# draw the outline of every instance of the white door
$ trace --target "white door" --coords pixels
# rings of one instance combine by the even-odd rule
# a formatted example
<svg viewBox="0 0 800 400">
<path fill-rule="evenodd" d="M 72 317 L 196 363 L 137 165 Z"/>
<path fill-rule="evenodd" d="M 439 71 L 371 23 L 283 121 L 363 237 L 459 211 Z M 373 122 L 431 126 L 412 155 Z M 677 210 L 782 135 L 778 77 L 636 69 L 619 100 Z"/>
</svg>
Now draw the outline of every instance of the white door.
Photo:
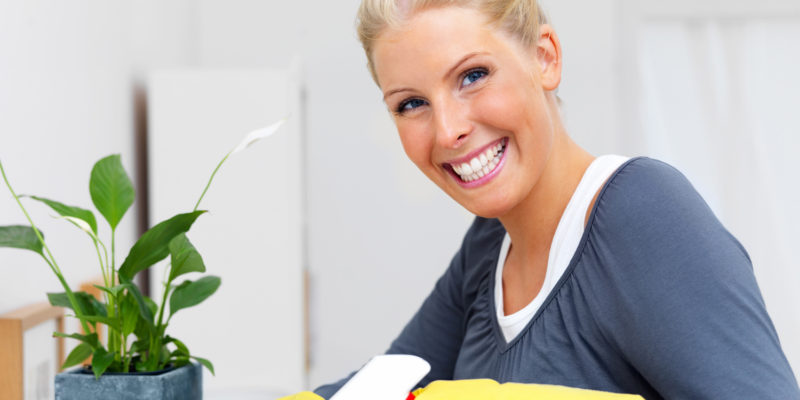
<svg viewBox="0 0 800 400">
<path fill-rule="evenodd" d="M 747 1 L 691 0 L 621 0 L 618 45 L 616 55 L 620 70 L 618 107 L 622 149 L 629 154 L 645 154 L 671 163 L 687 175 L 725 225 L 743 244 L 752 258 L 755 273 L 769 312 L 777 329 L 785 352 L 796 373 L 800 372 L 800 290 L 800 265 L 793 251 L 800 236 L 800 218 L 795 210 L 800 193 L 800 167 L 794 162 L 800 149 L 800 15 L 800 2 L 796 0 Z"/>
</svg>

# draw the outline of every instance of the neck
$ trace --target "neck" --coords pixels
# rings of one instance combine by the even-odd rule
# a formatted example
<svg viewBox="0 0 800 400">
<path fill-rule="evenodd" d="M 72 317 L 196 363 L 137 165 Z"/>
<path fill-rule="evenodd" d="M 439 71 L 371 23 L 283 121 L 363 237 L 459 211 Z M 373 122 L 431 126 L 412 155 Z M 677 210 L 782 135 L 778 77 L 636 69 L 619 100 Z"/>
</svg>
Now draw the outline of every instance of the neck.
<svg viewBox="0 0 800 400">
<path fill-rule="evenodd" d="M 571 197 L 588 167 L 595 158 L 569 138 L 563 127 L 558 126 L 554 138 L 553 146 L 543 172 L 531 191 L 520 204 L 499 219 L 509 234 L 514 249 L 515 257 L 523 261 L 536 259 L 547 255 L 554 235 L 561 217 Z M 523 265 L 538 265 L 534 263 L 523 263 Z"/>
</svg>

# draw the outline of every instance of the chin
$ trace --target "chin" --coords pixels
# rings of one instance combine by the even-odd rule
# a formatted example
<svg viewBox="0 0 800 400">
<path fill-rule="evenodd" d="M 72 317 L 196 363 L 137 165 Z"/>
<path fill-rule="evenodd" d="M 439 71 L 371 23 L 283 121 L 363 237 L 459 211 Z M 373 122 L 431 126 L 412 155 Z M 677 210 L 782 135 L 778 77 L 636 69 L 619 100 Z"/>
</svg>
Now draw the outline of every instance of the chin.
<svg viewBox="0 0 800 400">
<path fill-rule="evenodd" d="M 488 218 L 499 218 L 505 215 L 513 208 L 507 198 L 503 198 L 499 199 L 495 198 L 487 198 L 483 199 L 480 199 L 467 202 L 459 202 L 465 209 L 479 217 Z"/>
<path fill-rule="evenodd" d="M 504 216 L 513 209 L 516 204 L 517 197 L 509 194 L 498 185 L 495 185 L 491 188 L 484 188 L 476 190 L 470 190 L 466 192 L 461 188 L 453 187 L 443 179 L 439 181 L 435 181 L 440 188 L 452 199 L 468 211 L 477 216 L 485 218 L 498 218 Z M 447 179 L 451 179 L 448 175 Z"/>
</svg>

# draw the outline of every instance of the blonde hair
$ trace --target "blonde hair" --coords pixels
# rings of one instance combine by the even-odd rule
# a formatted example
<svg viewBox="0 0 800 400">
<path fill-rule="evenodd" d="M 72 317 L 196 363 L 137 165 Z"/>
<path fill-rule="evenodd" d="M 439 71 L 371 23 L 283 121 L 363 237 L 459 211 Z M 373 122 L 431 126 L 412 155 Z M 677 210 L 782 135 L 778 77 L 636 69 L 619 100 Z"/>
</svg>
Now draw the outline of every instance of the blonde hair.
<svg viewBox="0 0 800 400">
<path fill-rule="evenodd" d="M 490 22 L 504 29 L 526 46 L 532 45 L 539 35 L 539 25 L 548 23 L 546 16 L 536 0 L 362 0 L 357 16 L 356 22 L 358 35 L 368 59 L 368 68 L 376 84 L 378 83 L 372 58 L 372 52 L 375 40 L 388 27 L 398 26 L 404 20 L 418 11 L 430 8 L 449 6 L 455 6 L 475 9 L 487 16 Z"/>
</svg>

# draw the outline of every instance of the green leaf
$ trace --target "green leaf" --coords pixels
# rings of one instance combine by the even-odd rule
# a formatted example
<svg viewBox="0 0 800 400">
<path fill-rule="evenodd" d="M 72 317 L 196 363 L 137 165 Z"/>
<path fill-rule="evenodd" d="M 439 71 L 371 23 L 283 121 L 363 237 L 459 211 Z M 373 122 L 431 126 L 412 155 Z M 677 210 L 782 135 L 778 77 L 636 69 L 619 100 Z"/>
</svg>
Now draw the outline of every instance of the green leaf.
<svg viewBox="0 0 800 400">
<path fill-rule="evenodd" d="M 115 318 L 111 318 L 106 316 L 93 315 L 89 315 L 79 316 L 75 315 L 76 318 L 94 323 L 101 323 L 107 325 L 111 329 L 113 329 L 118 332 L 121 331 L 121 324 L 119 320 Z"/>
<path fill-rule="evenodd" d="M 13 226 L 4 226 L 0 227 L 0 247 L 8 247 L 22 249 L 31 250 L 43 256 L 43 246 L 32 227 L 20 225 L 15 225 Z M 43 238 L 44 235 L 40 232 Z"/>
<path fill-rule="evenodd" d="M 205 272 L 206 270 L 202 257 L 183 232 L 170 241 L 169 245 L 169 249 L 171 257 L 171 267 L 169 279 L 170 282 L 179 276 L 191 272 Z"/>
<path fill-rule="evenodd" d="M 144 297 L 145 304 L 146 304 L 149 309 L 151 314 L 155 316 L 158 310 L 158 305 L 152 299 L 148 297 Z"/>
<path fill-rule="evenodd" d="M 56 306 L 72 309 L 74 310 L 72 303 L 69 300 L 68 295 L 64 292 L 59 293 L 47 293 L 48 299 L 51 305 Z M 78 299 L 78 303 L 82 313 L 87 313 L 83 306 L 82 302 Z M 78 293 L 85 293 L 83 292 L 74 292 L 77 299 L 78 297 Z"/>
<path fill-rule="evenodd" d="M 108 352 L 102 347 L 97 347 L 94 351 L 92 357 L 92 369 L 96 379 L 98 379 L 106 370 L 109 366 L 114 360 L 116 354 Z"/>
<path fill-rule="evenodd" d="M 112 229 L 115 229 L 121 219 L 134 201 L 135 194 L 133 186 L 121 163 L 120 154 L 105 157 L 97 162 L 91 171 L 90 184 L 90 192 L 92 200 L 95 206 L 108 222 Z"/>
<path fill-rule="evenodd" d="M 176 345 L 177 350 L 171 354 L 176 355 L 190 356 L 190 352 L 188 348 L 184 343 L 177 339 L 169 336 L 166 336 L 164 344 L 173 343 Z"/>
<path fill-rule="evenodd" d="M 178 286 L 174 291 L 170 299 L 170 316 L 177 312 L 178 310 L 194 306 L 200 303 L 213 294 L 217 290 L 221 283 L 221 278 L 214 276 L 207 276 L 195 281 L 185 281 Z"/>
<path fill-rule="evenodd" d="M 162 345 L 159 354 L 159 362 L 157 367 L 154 368 L 158 369 L 162 369 L 168 360 L 170 355 L 169 350 L 166 345 Z"/>
<path fill-rule="evenodd" d="M 131 353 L 143 353 L 149 349 L 149 342 L 150 341 L 145 338 L 144 338 L 134 342 L 131 346 Z M 138 324 L 141 325 L 141 322 Z"/>
<path fill-rule="evenodd" d="M 67 357 L 62 366 L 62 370 L 63 369 L 76 365 L 82 362 L 88 358 L 93 352 L 93 347 L 86 343 L 81 343 L 73 349 Z"/>
<path fill-rule="evenodd" d="M 57 337 L 70 338 L 75 339 L 88 344 L 93 348 L 99 346 L 99 342 L 98 337 L 96 333 L 92 333 L 88 335 L 83 335 L 75 333 L 73 334 L 67 334 L 59 332 L 53 332 L 53 337 Z"/>
<path fill-rule="evenodd" d="M 95 287 L 109 294 L 114 298 L 116 299 L 117 298 L 119 293 L 130 286 L 129 284 L 122 283 L 111 288 L 99 285 L 92 285 Z"/>
<path fill-rule="evenodd" d="M 36 196 L 29 196 L 30 198 L 44 203 L 60 215 L 66 217 L 72 217 L 80 219 L 86 222 L 90 226 L 93 233 L 97 236 L 97 223 L 94 214 L 89 210 L 73 206 L 69 206 L 59 202 L 52 200 Z"/>
<path fill-rule="evenodd" d="M 196 219 L 207 211 L 196 211 L 191 213 L 179 214 L 158 224 L 143 234 L 133 246 L 130 251 L 119 270 L 120 277 L 130 280 L 134 277 L 136 273 L 147 268 L 166 257 L 169 253 L 169 242 L 178 235 L 189 230 Z"/>
<path fill-rule="evenodd" d="M 140 316 L 142 316 L 142 320 L 146 325 L 148 332 L 151 333 L 154 328 L 154 313 L 146 300 L 151 300 L 143 296 L 138 287 L 129 280 L 122 276 L 120 277 L 124 284 L 129 284 L 128 291 L 134 298 L 136 300 L 138 307 Z M 138 333 L 136 337 L 139 337 Z"/>
<path fill-rule="evenodd" d="M 147 365 L 144 361 L 140 360 L 139 360 L 135 362 L 135 370 L 139 372 L 143 372 L 147 371 Z"/>
<path fill-rule="evenodd" d="M 203 358 L 194 356 L 190 356 L 191 358 L 196 360 L 199 362 L 209 370 L 212 374 L 213 375 L 215 375 L 213 364 L 208 360 Z"/>
<path fill-rule="evenodd" d="M 122 331 L 124 338 L 134 332 L 140 315 L 139 314 L 138 305 L 134 296 L 129 292 L 123 299 L 120 305 L 121 306 L 122 322 Z"/>
<path fill-rule="evenodd" d="M 106 316 L 107 312 L 103 304 L 97 300 L 94 296 L 82 291 L 77 292 L 73 292 L 81 310 L 79 311 L 85 315 L 95 315 Z M 65 291 L 60 293 L 47 293 L 48 300 L 52 305 L 75 310 L 73 308 Z"/>
<path fill-rule="evenodd" d="M 170 362 L 175 366 L 173 367 L 177 368 L 181 367 L 190 363 L 190 358 L 187 356 L 170 356 L 170 359 L 167 360 L 166 363 L 170 363 Z"/>
</svg>

